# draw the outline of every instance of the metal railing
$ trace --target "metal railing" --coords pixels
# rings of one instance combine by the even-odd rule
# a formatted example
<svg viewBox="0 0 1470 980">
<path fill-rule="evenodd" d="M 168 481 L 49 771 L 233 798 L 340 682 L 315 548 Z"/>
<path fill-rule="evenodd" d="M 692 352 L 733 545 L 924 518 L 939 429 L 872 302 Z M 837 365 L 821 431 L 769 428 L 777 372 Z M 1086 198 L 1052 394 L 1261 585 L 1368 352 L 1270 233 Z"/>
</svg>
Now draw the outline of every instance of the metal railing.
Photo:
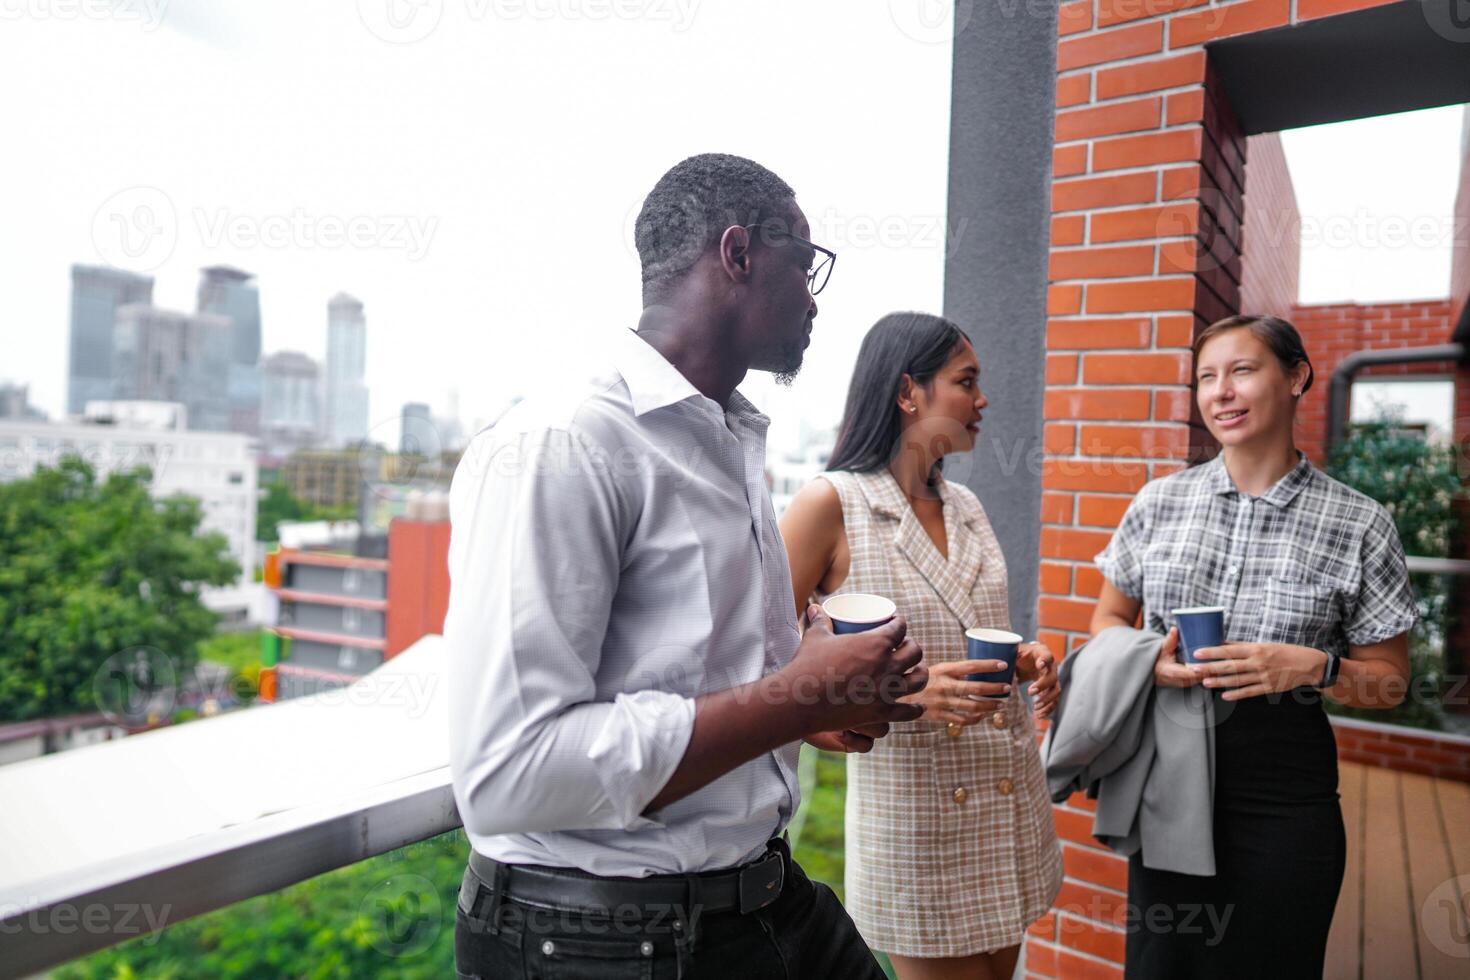
<svg viewBox="0 0 1470 980">
<path fill-rule="evenodd" d="M 393 784 L 355 800 L 276 815 L 200 838 L 190 838 L 17 889 L 0 884 L 0 978 L 21 978 L 152 931 L 152 925 L 171 925 L 461 827 L 447 767 Z"/>
<path fill-rule="evenodd" d="M 0 768 L 0 978 L 23 978 L 109 946 L 455 829 L 461 825 L 451 788 L 441 638 L 431 635 L 346 689 L 219 716 Z"/>
</svg>

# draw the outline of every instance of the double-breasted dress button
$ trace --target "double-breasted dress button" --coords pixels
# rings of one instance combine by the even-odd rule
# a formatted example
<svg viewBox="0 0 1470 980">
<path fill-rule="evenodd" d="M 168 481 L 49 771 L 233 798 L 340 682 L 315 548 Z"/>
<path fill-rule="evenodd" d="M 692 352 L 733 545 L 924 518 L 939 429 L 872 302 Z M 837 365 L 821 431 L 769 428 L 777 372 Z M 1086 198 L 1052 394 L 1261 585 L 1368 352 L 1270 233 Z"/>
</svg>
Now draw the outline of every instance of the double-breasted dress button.
<svg viewBox="0 0 1470 980">
<path fill-rule="evenodd" d="M 953 798 L 956 804 L 964 804 L 968 797 L 967 790 L 963 787 L 959 787 L 954 790 L 953 794 Z"/>
<path fill-rule="evenodd" d="M 1011 795 L 1014 789 L 1014 783 L 1008 778 L 1002 778 L 997 785 L 997 789 L 1001 795 L 1006 796 Z"/>
<path fill-rule="evenodd" d="M 998 712 L 993 715 L 992 722 L 993 726 L 997 729 L 1002 729 L 1006 728 L 1007 722 L 1006 716 L 1002 712 Z"/>
</svg>

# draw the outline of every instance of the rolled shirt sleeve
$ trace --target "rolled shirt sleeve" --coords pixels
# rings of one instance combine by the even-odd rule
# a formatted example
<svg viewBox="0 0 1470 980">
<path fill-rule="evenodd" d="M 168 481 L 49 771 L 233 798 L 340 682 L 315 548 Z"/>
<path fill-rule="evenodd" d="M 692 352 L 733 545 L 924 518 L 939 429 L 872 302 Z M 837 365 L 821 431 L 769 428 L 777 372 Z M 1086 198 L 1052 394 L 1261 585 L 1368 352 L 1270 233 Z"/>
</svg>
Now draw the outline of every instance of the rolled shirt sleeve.
<svg viewBox="0 0 1470 980">
<path fill-rule="evenodd" d="M 1360 545 L 1360 581 L 1355 601 L 1347 613 L 1345 633 L 1349 643 L 1355 646 L 1365 646 L 1382 642 L 1411 629 L 1418 619 L 1418 611 L 1409 580 L 1403 546 L 1391 518 L 1381 506 L 1375 506 L 1372 518 L 1368 521 Z"/>
<path fill-rule="evenodd" d="M 449 661 L 451 761 L 455 797 L 467 830 L 484 835 L 572 830 L 629 829 L 659 825 L 643 811 L 676 770 L 693 732 L 694 700 L 652 687 L 599 700 L 595 679 L 620 576 L 626 519 L 615 476 L 594 444 L 571 428 L 544 428 L 502 435 L 488 432 L 475 439 L 456 472 L 451 490 L 450 599 L 444 628 Z"/>
<path fill-rule="evenodd" d="M 1141 557 L 1147 545 L 1147 507 L 1145 487 L 1130 503 L 1123 518 L 1106 548 L 1094 558 L 1095 564 L 1103 576 L 1121 592 L 1132 598 L 1141 600 L 1143 595 L 1143 574 Z"/>
</svg>

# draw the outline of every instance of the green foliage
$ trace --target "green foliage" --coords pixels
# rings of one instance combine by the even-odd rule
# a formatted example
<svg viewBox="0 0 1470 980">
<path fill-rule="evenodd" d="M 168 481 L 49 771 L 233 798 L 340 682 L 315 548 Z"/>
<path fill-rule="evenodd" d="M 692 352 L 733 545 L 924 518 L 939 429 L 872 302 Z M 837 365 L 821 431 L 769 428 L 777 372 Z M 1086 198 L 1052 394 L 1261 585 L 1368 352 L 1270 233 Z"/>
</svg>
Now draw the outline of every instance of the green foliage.
<svg viewBox="0 0 1470 980">
<path fill-rule="evenodd" d="M 229 668 L 237 674 L 253 664 L 259 664 L 261 657 L 261 629 L 243 631 L 215 633 L 199 646 L 199 656 L 201 660 L 213 662 Z"/>
<path fill-rule="evenodd" d="M 1356 426 L 1333 454 L 1328 469 L 1333 477 L 1380 502 L 1394 520 L 1407 554 L 1425 557 L 1447 557 L 1455 524 L 1452 500 L 1463 491 L 1458 454 L 1453 446 L 1432 444 L 1405 431 L 1391 419 Z"/>
<path fill-rule="evenodd" d="M 277 526 L 281 521 L 335 521 L 356 519 L 356 512 L 351 506 L 329 507 L 308 503 L 293 496 L 285 482 L 278 478 L 266 484 L 264 493 L 258 502 L 256 539 L 267 543 L 278 539 Z"/>
<path fill-rule="evenodd" d="M 458 889 L 468 855 L 468 842 L 461 831 L 455 831 L 328 873 L 290 887 L 181 923 L 66 965 L 53 973 L 55 980 L 185 980 L 196 977 L 225 978 L 287 977 L 339 980 L 384 976 L 414 980 L 453 976 L 453 932 Z"/>
<path fill-rule="evenodd" d="M 1330 475 L 1381 503 L 1393 519 L 1407 554 L 1423 557 L 1447 557 L 1456 528 L 1454 499 L 1463 492 L 1459 454 L 1453 446 L 1432 444 L 1404 430 L 1392 417 L 1357 426 L 1332 455 L 1329 465 Z M 1443 576 L 1414 574 L 1412 580 L 1421 619 L 1409 635 L 1410 693 L 1400 706 L 1389 711 L 1354 709 L 1328 704 L 1332 713 L 1369 720 L 1430 729 L 1444 728 L 1441 704 L 1445 672 L 1444 641 L 1452 624 L 1451 585 Z"/>
<path fill-rule="evenodd" d="M 802 753 L 816 753 L 816 771 L 815 786 L 803 800 L 804 819 L 794 855 L 810 878 L 828 883 L 840 898 L 844 893 L 845 830 L 844 823 L 846 761 L 844 756 L 803 746 Z"/>
<path fill-rule="evenodd" d="M 92 467 L 77 457 L 66 457 L 54 468 L 42 467 L 29 479 L 0 484 L 0 722 L 96 710 L 95 680 L 110 658 L 138 648 L 153 648 L 168 656 L 179 675 L 193 667 L 198 642 L 212 633 L 217 618 L 198 599 L 199 586 L 229 584 L 239 574 L 222 534 L 197 534 L 203 514 L 197 499 L 179 496 L 156 501 L 149 496 L 149 470 L 115 473 L 99 483 Z"/>
<path fill-rule="evenodd" d="M 257 629 L 240 632 L 216 633 L 201 644 L 199 658 L 228 668 L 231 674 L 228 684 L 228 691 L 241 702 L 253 702 L 259 693 L 259 676 L 262 668 L 261 657 L 262 630 Z"/>
</svg>

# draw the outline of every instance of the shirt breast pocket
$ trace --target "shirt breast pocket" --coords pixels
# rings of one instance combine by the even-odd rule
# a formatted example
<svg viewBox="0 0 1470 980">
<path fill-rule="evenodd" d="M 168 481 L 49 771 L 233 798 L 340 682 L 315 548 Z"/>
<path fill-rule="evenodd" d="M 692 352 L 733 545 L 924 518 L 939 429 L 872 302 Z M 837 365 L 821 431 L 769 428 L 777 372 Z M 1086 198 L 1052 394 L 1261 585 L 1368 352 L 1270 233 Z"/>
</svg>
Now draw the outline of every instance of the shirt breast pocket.
<svg viewBox="0 0 1470 980">
<path fill-rule="evenodd" d="M 1174 624 L 1172 610 L 1193 605 L 1194 568 L 1192 563 L 1170 559 L 1145 559 L 1143 563 L 1143 597 L 1146 617 L 1151 620 L 1155 618 L 1167 626 Z M 1151 625 L 1146 621 L 1145 626 Z"/>
<path fill-rule="evenodd" d="M 1335 591 L 1331 586 L 1273 577 L 1265 581 L 1259 642 L 1298 645 L 1325 650 L 1339 622 Z"/>
</svg>

